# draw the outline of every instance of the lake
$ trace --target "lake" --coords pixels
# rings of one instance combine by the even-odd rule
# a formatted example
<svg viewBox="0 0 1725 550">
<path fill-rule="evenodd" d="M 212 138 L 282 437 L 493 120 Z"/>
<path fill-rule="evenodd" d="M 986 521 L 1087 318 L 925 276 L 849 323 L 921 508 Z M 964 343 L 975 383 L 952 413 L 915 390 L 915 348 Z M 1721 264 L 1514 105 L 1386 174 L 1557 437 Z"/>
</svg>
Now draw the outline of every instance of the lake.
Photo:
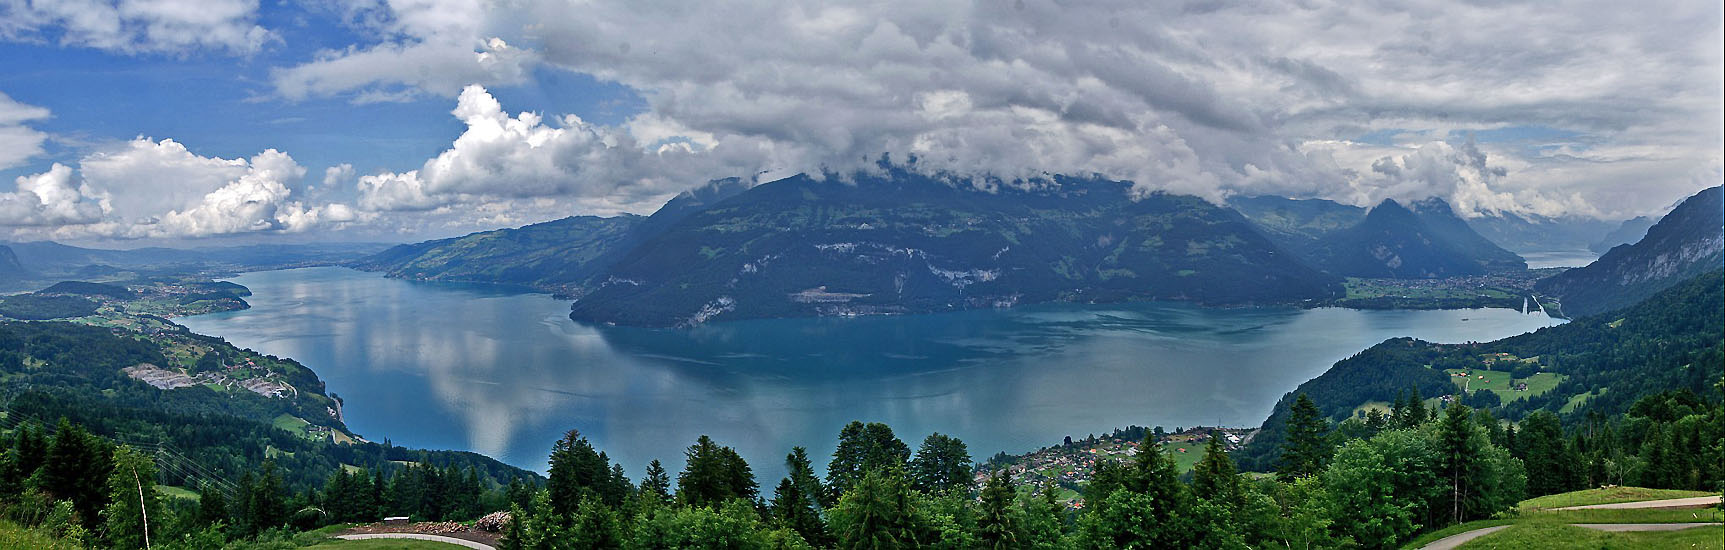
<svg viewBox="0 0 1725 550">
<path fill-rule="evenodd" d="M 674 473 L 683 463 L 682 451 L 702 433 L 737 449 L 753 466 L 765 490 L 783 474 L 782 459 L 792 445 L 805 445 L 823 468 L 841 427 L 852 419 L 887 422 L 914 449 L 933 430 L 962 438 L 978 460 L 1002 450 L 1015 453 L 1124 426 L 1258 425 L 1281 395 L 1343 358 L 1390 337 L 1409 336 L 1440 342 L 1487 341 L 1559 324 L 1561 320 L 1509 310 L 1399 311 L 1274 308 L 1219 309 L 1172 303 L 1097 305 L 1061 304 L 912 316 L 762 320 L 722 323 L 686 330 L 622 328 L 574 323 L 563 300 L 481 286 L 422 283 L 384 278 L 379 274 L 332 267 L 249 273 L 230 279 L 253 290 L 252 309 L 178 319 L 192 330 L 311 366 L 343 400 L 348 427 L 369 439 L 413 447 L 471 450 L 541 472 L 551 445 L 566 429 L 577 428 L 636 478 L 655 457 Z"/>
</svg>

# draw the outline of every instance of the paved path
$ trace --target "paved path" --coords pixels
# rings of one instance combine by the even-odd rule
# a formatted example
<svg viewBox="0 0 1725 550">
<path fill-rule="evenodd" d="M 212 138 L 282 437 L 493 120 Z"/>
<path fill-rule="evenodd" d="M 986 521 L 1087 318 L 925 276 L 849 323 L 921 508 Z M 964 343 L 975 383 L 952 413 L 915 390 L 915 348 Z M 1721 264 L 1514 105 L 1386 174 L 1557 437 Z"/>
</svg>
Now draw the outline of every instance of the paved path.
<svg viewBox="0 0 1725 550">
<path fill-rule="evenodd" d="M 1725 525 L 1720 523 L 1621 523 L 1619 524 L 1570 524 L 1573 526 L 1611 532 L 1660 531 L 1673 531 L 1701 527 Z M 1497 532 L 1513 525 L 1504 525 L 1473 530 L 1450 536 L 1433 542 L 1421 548 L 1420 550 L 1453 550 L 1470 541 Z"/>
<path fill-rule="evenodd" d="M 1420 550 L 1451 550 L 1477 538 L 1485 536 L 1510 527 L 1510 525 L 1490 527 L 1468 531 L 1440 539 L 1422 547 Z"/>
<path fill-rule="evenodd" d="M 439 542 L 457 545 L 476 550 L 497 550 L 493 547 L 482 543 L 456 538 L 438 535 L 411 533 L 375 533 L 371 534 L 359 534 L 337 535 L 336 538 L 347 540 L 385 539 L 413 539 Z"/>
<path fill-rule="evenodd" d="M 1709 496 L 1660 500 L 1625 502 L 1619 503 L 1564 507 L 1549 509 L 1554 511 L 1597 509 L 1652 509 L 1701 507 L 1718 504 L 1722 498 L 1719 494 Z"/>
<path fill-rule="evenodd" d="M 1701 527 L 1712 526 L 1717 527 L 1725 524 L 1715 523 L 1643 523 L 1637 524 L 1632 523 L 1628 524 L 1572 524 L 1576 526 L 1603 531 L 1616 532 L 1639 531 L 1673 531 Z"/>
</svg>

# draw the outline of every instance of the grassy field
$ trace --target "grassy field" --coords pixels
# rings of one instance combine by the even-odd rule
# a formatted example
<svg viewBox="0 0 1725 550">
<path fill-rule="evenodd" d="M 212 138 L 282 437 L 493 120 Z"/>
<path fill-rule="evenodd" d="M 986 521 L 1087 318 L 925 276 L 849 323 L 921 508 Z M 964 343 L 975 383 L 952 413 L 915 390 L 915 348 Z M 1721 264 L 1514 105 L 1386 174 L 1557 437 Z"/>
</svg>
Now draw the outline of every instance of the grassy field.
<svg viewBox="0 0 1725 550">
<path fill-rule="evenodd" d="M 297 435 L 305 435 L 304 428 L 310 423 L 302 419 L 285 413 L 278 416 L 273 419 L 273 424 L 276 428 L 284 430 Z"/>
<path fill-rule="evenodd" d="M 1708 549 L 1718 550 L 1725 546 L 1725 530 L 1718 526 L 1694 528 L 1676 531 L 1650 532 L 1607 532 L 1564 524 L 1542 523 L 1516 524 L 1504 530 L 1476 539 L 1460 547 L 1466 549 L 1515 548 L 1520 549 L 1563 548 L 1612 549 L 1653 549 L 1657 548 Z"/>
<path fill-rule="evenodd" d="M 8 521 L 0 520 L 0 549 L 66 550 L 79 550 L 81 546 L 62 540 L 51 537 L 42 531 L 34 529 L 28 529 Z"/>
<path fill-rule="evenodd" d="M 1567 414 L 1584 404 L 1596 394 L 1590 392 L 1575 395 L 1571 397 L 1559 411 L 1560 414 Z M 1603 395 L 1609 388 L 1599 388 L 1599 395 Z"/>
<path fill-rule="evenodd" d="M 1194 443 L 1186 444 L 1169 445 L 1170 454 L 1174 457 L 1177 467 L 1177 471 L 1182 473 L 1190 471 L 1194 466 L 1206 453 L 1206 447 L 1204 443 Z M 1186 452 L 1178 452 L 1178 448 L 1184 448 Z"/>
<path fill-rule="evenodd" d="M 1515 400 L 1540 395 L 1553 389 L 1566 378 L 1563 374 L 1543 372 L 1534 374 L 1525 380 L 1528 386 L 1527 391 L 1513 391 L 1511 387 L 1512 379 L 1509 372 L 1479 369 L 1447 369 L 1444 371 L 1452 376 L 1452 380 L 1458 388 L 1477 390 L 1485 389 L 1493 391 L 1506 403 Z M 1455 375 L 1467 373 L 1466 377 Z"/>
<path fill-rule="evenodd" d="M 1643 488 L 1637 487 L 1614 487 L 1610 488 L 1592 489 L 1539 497 L 1521 502 L 1518 507 L 1523 510 L 1545 509 L 1575 506 L 1683 498 L 1709 496 L 1715 493 L 1700 491 Z"/>
<path fill-rule="evenodd" d="M 1608 533 L 1575 527 L 1569 524 L 1605 523 L 1725 523 L 1725 514 L 1717 508 L 1656 510 L 1640 509 L 1621 509 L 1552 511 L 1541 508 L 1703 496 L 1713 493 L 1635 488 L 1621 488 L 1617 490 L 1580 491 L 1531 499 L 1521 502 L 1514 517 L 1474 521 L 1430 532 L 1404 544 L 1402 548 L 1418 548 L 1442 538 L 1480 528 L 1509 525 L 1513 527 L 1469 543 L 1461 548 L 1718 548 L 1725 535 L 1721 527 L 1708 527 L 1676 532 L 1648 532 Z M 1698 543 L 1697 537 L 1712 540 L 1714 545 L 1689 546 Z"/>
<path fill-rule="evenodd" d="M 161 495 L 170 499 L 198 500 L 199 496 L 197 492 L 182 487 L 163 485 L 157 485 L 156 488 Z"/>
</svg>

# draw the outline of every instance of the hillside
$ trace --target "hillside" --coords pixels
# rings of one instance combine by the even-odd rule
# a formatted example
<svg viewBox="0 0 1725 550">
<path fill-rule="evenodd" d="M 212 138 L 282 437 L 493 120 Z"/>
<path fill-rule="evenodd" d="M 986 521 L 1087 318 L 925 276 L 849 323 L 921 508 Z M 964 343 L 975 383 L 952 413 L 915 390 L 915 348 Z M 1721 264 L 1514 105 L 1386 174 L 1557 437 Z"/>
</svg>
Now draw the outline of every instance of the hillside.
<svg viewBox="0 0 1725 550">
<path fill-rule="evenodd" d="M 386 468 L 394 461 L 428 461 L 443 466 L 475 467 L 483 479 L 505 484 L 511 479 L 535 479 L 533 474 L 473 453 L 413 450 L 365 441 L 349 433 L 342 419 L 340 399 L 328 396 L 318 375 L 294 361 L 237 348 L 220 339 L 196 334 L 158 319 L 140 315 L 136 330 L 58 322 L 0 322 L 0 380 L 5 380 L 0 428 L 13 428 L 29 420 L 46 428 L 62 417 L 105 437 L 167 448 L 197 463 L 196 470 L 164 472 L 164 483 L 190 487 L 211 479 L 236 481 L 268 457 L 282 470 L 284 485 L 296 491 L 322 486 L 328 477 L 346 468 Z"/>
<path fill-rule="evenodd" d="M 354 267 L 385 272 L 389 276 L 408 279 L 513 284 L 549 289 L 560 289 L 577 283 L 590 275 L 591 262 L 618 243 L 645 218 L 629 215 L 607 218 L 589 216 L 571 217 L 517 228 L 481 232 L 459 237 L 393 247 L 361 261 Z"/>
<path fill-rule="evenodd" d="M 1525 263 L 1517 256 L 1491 244 L 1470 229 L 1441 202 L 1421 201 L 1423 213 L 1417 213 L 1392 200 L 1386 200 L 1367 213 L 1364 220 L 1354 226 L 1322 236 L 1309 247 L 1306 257 L 1309 263 L 1339 275 L 1359 277 L 1394 278 L 1430 278 L 1485 274 L 1493 271 L 1525 269 Z"/>
<path fill-rule="evenodd" d="M 1584 316 L 1626 307 L 1673 285 L 1703 273 L 1725 267 L 1725 189 L 1714 187 L 1702 191 L 1684 201 L 1648 230 L 1644 238 L 1632 245 L 1617 246 L 1589 266 L 1570 270 L 1541 281 L 1535 287 L 1536 291 L 1560 299 L 1563 313 L 1572 316 Z"/>
<path fill-rule="evenodd" d="M 1233 197 L 1228 200 L 1228 205 L 1238 211 L 1261 229 L 1271 239 L 1289 250 L 1299 251 L 1309 247 L 1326 235 L 1349 228 L 1364 220 L 1368 209 L 1323 199 L 1293 199 L 1270 195 L 1250 197 Z"/>
<path fill-rule="evenodd" d="M 578 295 L 622 254 L 686 216 L 747 189 L 747 182 L 734 178 L 713 181 L 674 197 L 650 217 L 627 215 L 605 218 L 590 216 L 572 217 L 520 227 L 480 232 L 458 237 L 396 246 L 348 264 L 357 269 L 385 272 L 386 276 L 418 280 L 473 282 L 517 285 L 568 295 Z"/>
<path fill-rule="evenodd" d="M 1214 303 L 1275 302 L 1332 297 L 1340 291 L 1337 280 L 1306 267 L 1260 234 L 1240 215 L 1194 197 L 1156 194 L 1130 201 L 1127 183 L 1061 177 L 1030 190 L 1004 186 L 984 191 L 966 188 L 971 182 L 952 183 L 895 169 L 884 176 L 858 175 L 853 182 L 823 181 L 804 175 L 765 183 L 676 221 L 632 248 L 603 273 L 604 279 L 574 304 L 571 316 L 577 320 L 648 326 L 687 326 L 716 319 L 927 312 L 1062 300 L 1100 302 L 1139 299 L 1175 299 Z"/>
<path fill-rule="evenodd" d="M 1459 392 L 1454 376 L 1442 369 L 1460 369 L 1485 376 L 1477 379 L 1527 380 L 1540 373 L 1561 374 L 1561 381 L 1541 392 L 1500 392 L 1501 405 L 1492 407 L 1499 418 L 1518 419 L 1533 411 L 1542 410 L 1573 415 L 1622 413 L 1643 396 L 1670 390 L 1688 390 L 1703 396 L 1719 378 L 1719 367 L 1725 360 L 1725 271 L 1715 270 L 1670 288 L 1619 314 L 1585 317 L 1566 324 L 1493 342 L 1462 344 L 1437 344 L 1405 338 L 1388 340 L 1340 362 L 1321 375 L 1300 385 L 1278 402 L 1250 447 L 1240 457 L 1244 465 L 1267 470 L 1280 443 L 1290 406 L 1297 394 L 1307 394 L 1327 418 L 1342 421 L 1367 402 L 1392 402 L 1400 392 L 1415 388 L 1428 399 Z"/>
<path fill-rule="evenodd" d="M 1489 272 L 1520 271 L 1527 269 L 1526 263 L 1520 256 L 1502 247 L 1478 233 L 1470 222 L 1461 218 L 1446 201 L 1433 197 L 1414 202 L 1409 206 L 1424 225 L 1437 239 L 1479 263 Z"/>
</svg>

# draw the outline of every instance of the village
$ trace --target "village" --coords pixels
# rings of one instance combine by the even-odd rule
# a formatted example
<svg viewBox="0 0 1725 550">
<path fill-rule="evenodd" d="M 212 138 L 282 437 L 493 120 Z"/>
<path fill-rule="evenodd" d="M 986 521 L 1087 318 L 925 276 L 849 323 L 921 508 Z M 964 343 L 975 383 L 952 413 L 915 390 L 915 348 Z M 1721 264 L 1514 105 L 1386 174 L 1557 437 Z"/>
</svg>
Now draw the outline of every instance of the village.
<svg viewBox="0 0 1725 550">
<path fill-rule="evenodd" d="M 1084 508 L 1082 489 L 1095 473 L 1098 464 L 1104 461 L 1130 461 L 1140 453 L 1147 435 L 1155 439 L 1174 459 L 1180 472 L 1188 472 L 1203 456 L 1212 434 L 1219 434 L 1224 450 L 1234 451 L 1248 443 L 1257 430 L 1251 428 L 1181 427 L 1166 433 L 1161 426 L 1149 429 L 1134 426 L 1098 436 L 1091 435 L 1082 439 L 1065 438 L 1062 443 L 1022 455 L 996 455 L 978 468 L 974 480 L 979 487 L 1000 471 L 1008 472 L 1021 491 L 1036 495 L 1052 490 L 1056 492 L 1056 499 L 1073 511 Z"/>
</svg>

